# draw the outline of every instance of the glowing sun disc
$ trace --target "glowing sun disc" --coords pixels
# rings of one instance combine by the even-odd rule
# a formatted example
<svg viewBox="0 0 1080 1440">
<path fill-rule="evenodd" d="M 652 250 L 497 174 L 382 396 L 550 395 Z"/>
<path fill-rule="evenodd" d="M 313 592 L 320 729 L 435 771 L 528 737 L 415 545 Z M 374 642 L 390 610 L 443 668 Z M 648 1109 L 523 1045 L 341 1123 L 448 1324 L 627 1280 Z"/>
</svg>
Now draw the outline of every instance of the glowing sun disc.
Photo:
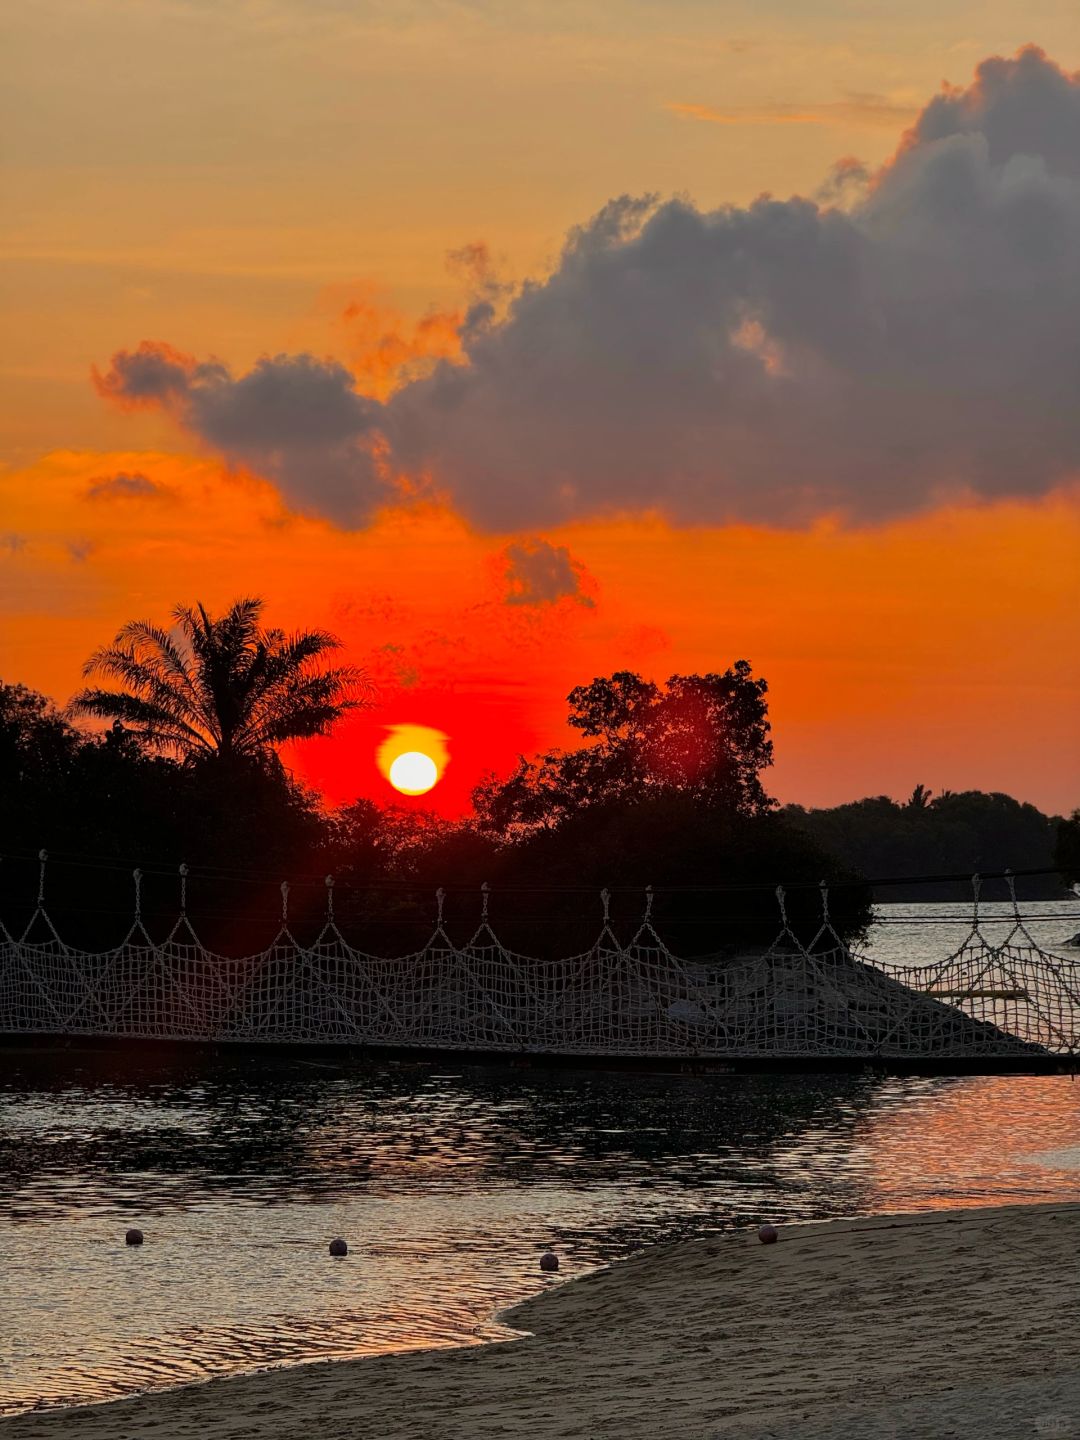
<svg viewBox="0 0 1080 1440">
<path fill-rule="evenodd" d="M 436 765 L 431 757 L 419 751 L 408 751 L 397 756 L 390 766 L 389 777 L 391 784 L 401 793 L 412 795 L 424 794 L 435 785 L 439 777 Z"/>
</svg>

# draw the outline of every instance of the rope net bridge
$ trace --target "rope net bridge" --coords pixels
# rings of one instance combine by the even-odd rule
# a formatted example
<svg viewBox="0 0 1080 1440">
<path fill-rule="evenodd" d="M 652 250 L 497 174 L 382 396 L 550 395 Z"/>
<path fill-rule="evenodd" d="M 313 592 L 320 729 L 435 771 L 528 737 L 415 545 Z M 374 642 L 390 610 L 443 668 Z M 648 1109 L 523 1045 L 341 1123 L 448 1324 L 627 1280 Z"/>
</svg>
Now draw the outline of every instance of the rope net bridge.
<svg viewBox="0 0 1080 1440">
<path fill-rule="evenodd" d="M 639 928 L 627 944 L 613 932 L 605 890 L 600 934 L 588 950 L 564 959 L 538 960 L 504 948 L 491 926 L 485 885 L 479 926 L 466 944 L 454 943 L 443 924 L 444 892 L 438 891 L 433 932 L 421 950 L 391 959 L 349 945 L 335 922 L 333 880 L 327 877 L 325 923 L 313 943 L 302 944 L 289 929 L 289 885 L 283 883 L 280 929 L 266 950 L 237 959 L 214 953 L 202 944 L 187 913 L 187 867 L 181 867 L 178 917 L 164 940 L 154 941 L 143 926 L 140 870 L 134 871 L 134 921 L 122 944 L 97 954 L 65 945 L 46 909 L 46 859 L 42 851 L 36 911 L 23 930 L 13 935 L 0 920 L 0 1034 L 261 1043 L 325 1044 L 520 1054 L 696 1060 L 836 1059 L 1016 1062 L 1076 1054 L 1080 1046 L 1080 960 L 1050 954 L 1031 939 L 1009 879 L 1013 913 L 1004 940 L 990 940 L 980 919 L 978 876 L 970 931 L 961 945 L 939 963 L 883 967 L 843 942 L 832 926 L 824 885 L 820 927 L 805 943 L 790 929 L 783 890 L 778 890 L 778 934 L 767 950 L 684 960 L 671 952 L 653 926 L 651 888 Z"/>
</svg>

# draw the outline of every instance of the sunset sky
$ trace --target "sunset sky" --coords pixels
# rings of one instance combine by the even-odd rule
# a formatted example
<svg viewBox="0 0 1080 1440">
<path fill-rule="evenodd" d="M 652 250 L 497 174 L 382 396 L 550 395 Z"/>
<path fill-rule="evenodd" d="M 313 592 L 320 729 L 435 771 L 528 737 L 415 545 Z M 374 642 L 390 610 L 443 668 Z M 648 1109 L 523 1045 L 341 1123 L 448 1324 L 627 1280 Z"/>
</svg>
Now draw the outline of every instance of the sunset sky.
<svg viewBox="0 0 1080 1440">
<path fill-rule="evenodd" d="M 373 0 L 34 0 L 4 18 L 4 400 L 0 429 L 0 673 L 67 701 L 86 655 L 131 617 L 164 620 L 175 603 L 264 595 L 272 624 L 331 627 L 378 684 L 379 707 L 292 757 L 332 801 L 391 795 L 375 761 L 390 726 L 427 726 L 446 735 L 446 776 L 424 802 L 458 814 L 484 769 L 507 770 L 519 753 L 570 742 L 564 699 L 573 685 L 625 667 L 659 678 L 748 660 L 769 682 L 777 762 L 766 784 L 782 800 L 818 805 L 927 786 L 1004 790 L 1058 813 L 1080 802 L 1080 16 L 1075 0 L 929 4 L 564 0 L 508 4 Z"/>
</svg>

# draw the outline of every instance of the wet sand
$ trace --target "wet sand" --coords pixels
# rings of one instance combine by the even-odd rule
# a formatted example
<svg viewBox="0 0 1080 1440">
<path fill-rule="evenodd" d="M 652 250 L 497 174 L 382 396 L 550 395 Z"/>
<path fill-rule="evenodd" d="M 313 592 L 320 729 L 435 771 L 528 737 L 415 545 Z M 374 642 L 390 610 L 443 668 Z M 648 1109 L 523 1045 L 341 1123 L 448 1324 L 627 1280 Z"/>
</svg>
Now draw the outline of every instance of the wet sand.
<svg viewBox="0 0 1080 1440">
<path fill-rule="evenodd" d="M 787 1229 L 775 1246 L 762 1246 L 753 1233 L 724 1234 L 653 1248 L 625 1262 L 552 1289 L 501 1317 L 526 1336 L 501 1344 L 278 1369 L 87 1408 L 19 1416 L 0 1422 L 0 1440 L 136 1440 L 301 1440 L 491 1440 L 522 1436 L 542 1440 L 842 1440 L 941 1440 L 951 1436 L 982 1440 L 1080 1436 L 1080 1204 L 922 1213 Z"/>
</svg>

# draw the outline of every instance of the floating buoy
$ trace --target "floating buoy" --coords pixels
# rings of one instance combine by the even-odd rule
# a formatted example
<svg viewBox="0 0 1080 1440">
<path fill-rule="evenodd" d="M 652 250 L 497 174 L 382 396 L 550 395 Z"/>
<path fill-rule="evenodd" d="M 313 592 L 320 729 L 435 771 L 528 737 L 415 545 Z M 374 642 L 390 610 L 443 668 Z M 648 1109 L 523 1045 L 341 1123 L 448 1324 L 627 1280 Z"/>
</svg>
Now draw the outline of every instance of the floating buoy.
<svg viewBox="0 0 1080 1440">
<path fill-rule="evenodd" d="M 769 1223 L 765 1223 L 758 1229 L 758 1237 L 761 1243 L 766 1244 L 772 1244 L 778 1242 L 778 1232 L 774 1226 Z"/>
<path fill-rule="evenodd" d="M 346 1242 L 343 1238 L 339 1237 L 331 1241 L 329 1247 L 330 1256 L 343 1257 L 348 1254 L 348 1247 Z"/>
<path fill-rule="evenodd" d="M 540 1259 L 540 1267 L 542 1271 L 549 1272 L 554 1272 L 559 1270 L 559 1258 L 552 1252 L 548 1251 L 543 1254 Z"/>
<path fill-rule="evenodd" d="M 143 1244 L 144 1240 L 143 1232 L 137 1228 L 130 1228 L 126 1231 L 125 1238 L 125 1243 L 129 1246 L 139 1246 Z"/>
</svg>

